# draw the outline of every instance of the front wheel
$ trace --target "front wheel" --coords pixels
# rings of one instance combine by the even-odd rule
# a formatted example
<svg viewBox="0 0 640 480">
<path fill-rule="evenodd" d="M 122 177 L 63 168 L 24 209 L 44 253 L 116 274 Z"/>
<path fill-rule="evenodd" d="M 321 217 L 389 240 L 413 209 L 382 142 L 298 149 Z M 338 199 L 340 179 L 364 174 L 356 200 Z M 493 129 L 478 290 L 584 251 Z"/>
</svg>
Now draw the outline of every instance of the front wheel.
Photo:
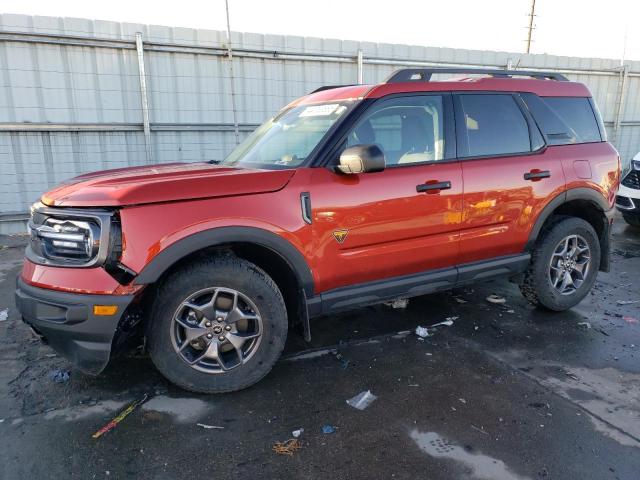
<svg viewBox="0 0 640 480">
<path fill-rule="evenodd" d="M 219 393 L 240 390 L 257 382 L 270 371 L 283 350 L 287 334 L 288 322 L 284 301 L 276 284 L 262 269 L 247 261 L 229 256 L 220 256 L 201 262 L 194 263 L 170 275 L 160 287 L 147 331 L 150 356 L 157 369 L 170 381 L 187 390 L 204 393 Z"/>
<path fill-rule="evenodd" d="M 565 217 L 557 219 L 538 241 L 533 250 L 530 266 L 526 272 L 520 289 L 525 298 L 534 305 L 555 311 L 562 311 L 577 305 L 588 293 L 595 282 L 600 262 L 600 244 L 596 233 L 592 226 L 583 219 L 572 217 Z"/>
</svg>

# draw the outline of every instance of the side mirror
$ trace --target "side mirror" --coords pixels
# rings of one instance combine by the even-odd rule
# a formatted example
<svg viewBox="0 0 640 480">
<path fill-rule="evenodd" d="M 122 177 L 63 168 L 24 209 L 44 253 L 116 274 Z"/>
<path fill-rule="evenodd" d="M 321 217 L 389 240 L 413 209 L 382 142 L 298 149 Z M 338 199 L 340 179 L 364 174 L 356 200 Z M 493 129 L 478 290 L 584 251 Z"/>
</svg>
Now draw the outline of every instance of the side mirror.
<svg viewBox="0 0 640 480">
<path fill-rule="evenodd" d="M 339 165 L 336 167 L 339 172 L 346 174 L 354 174 L 376 172 L 384 170 L 386 165 L 384 154 L 380 147 L 374 144 L 358 145 L 345 149 L 340 156 Z"/>
</svg>

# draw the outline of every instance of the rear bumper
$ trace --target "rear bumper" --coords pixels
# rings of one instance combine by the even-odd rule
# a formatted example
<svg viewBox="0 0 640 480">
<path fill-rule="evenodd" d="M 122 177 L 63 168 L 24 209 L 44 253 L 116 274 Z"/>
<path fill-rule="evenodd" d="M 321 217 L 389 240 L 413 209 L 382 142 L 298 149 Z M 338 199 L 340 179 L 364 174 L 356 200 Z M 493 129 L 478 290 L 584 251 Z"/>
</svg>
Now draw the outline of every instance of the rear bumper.
<svg viewBox="0 0 640 480">
<path fill-rule="evenodd" d="M 23 320 L 48 342 L 55 350 L 68 359 L 82 371 L 92 374 L 98 374 L 105 368 L 111 355 L 112 342 L 120 320 L 133 299 L 133 295 L 120 296 L 114 295 L 91 295 L 62 292 L 35 287 L 27 284 L 19 277 L 15 294 L 15 303 L 22 316 Z M 93 312 L 93 305 L 118 305 L 116 314 L 108 316 L 96 316 Z"/>
</svg>

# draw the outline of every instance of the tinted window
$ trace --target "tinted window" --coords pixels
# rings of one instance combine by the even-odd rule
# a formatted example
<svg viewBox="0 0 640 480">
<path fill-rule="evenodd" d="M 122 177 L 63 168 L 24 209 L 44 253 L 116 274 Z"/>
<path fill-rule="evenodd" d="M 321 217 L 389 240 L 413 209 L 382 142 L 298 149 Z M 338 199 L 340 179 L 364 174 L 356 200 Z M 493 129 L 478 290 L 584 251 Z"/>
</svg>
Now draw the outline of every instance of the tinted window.
<svg viewBox="0 0 640 480">
<path fill-rule="evenodd" d="M 465 95 L 459 95 L 464 117 L 464 132 L 468 146 L 468 152 L 466 156 L 482 156 L 529 152 L 531 149 L 528 125 L 520 109 L 511 95 L 490 94 L 476 95 Z"/>
<path fill-rule="evenodd" d="M 550 107 L 545 101 L 535 94 L 529 93 L 522 93 L 521 96 L 535 120 L 547 138 L 548 145 L 559 145 L 577 143 L 577 135 Z"/>
<path fill-rule="evenodd" d="M 598 142 L 602 141 L 596 118 L 588 98 L 580 97 L 545 97 L 544 100 L 563 121 L 571 127 L 576 134 L 578 143 Z"/>
<path fill-rule="evenodd" d="M 437 94 L 411 97 L 402 97 L 384 100 L 374 105 L 356 125 L 348 136 L 347 146 L 362 144 L 376 144 L 382 148 L 388 166 L 443 160 L 444 156 L 444 131 L 443 98 Z"/>
</svg>

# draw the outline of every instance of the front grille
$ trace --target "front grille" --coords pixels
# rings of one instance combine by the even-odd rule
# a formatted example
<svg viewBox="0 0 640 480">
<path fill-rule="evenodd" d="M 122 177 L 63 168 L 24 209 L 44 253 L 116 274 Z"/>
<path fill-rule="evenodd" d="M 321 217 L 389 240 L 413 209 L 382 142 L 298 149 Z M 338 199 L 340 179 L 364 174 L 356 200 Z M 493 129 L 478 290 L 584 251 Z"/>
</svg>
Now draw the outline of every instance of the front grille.
<svg viewBox="0 0 640 480">
<path fill-rule="evenodd" d="M 626 176 L 621 183 L 625 186 L 629 188 L 640 190 L 640 171 L 632 170 Z"/>
<path fill-rule="evenodd" d="M 634 204 L 630 198 L 621 196 L 616 196 L 616 205 L 624 209 L 626 208 L 627 209 L 634 208 Z"/>
</svg>

